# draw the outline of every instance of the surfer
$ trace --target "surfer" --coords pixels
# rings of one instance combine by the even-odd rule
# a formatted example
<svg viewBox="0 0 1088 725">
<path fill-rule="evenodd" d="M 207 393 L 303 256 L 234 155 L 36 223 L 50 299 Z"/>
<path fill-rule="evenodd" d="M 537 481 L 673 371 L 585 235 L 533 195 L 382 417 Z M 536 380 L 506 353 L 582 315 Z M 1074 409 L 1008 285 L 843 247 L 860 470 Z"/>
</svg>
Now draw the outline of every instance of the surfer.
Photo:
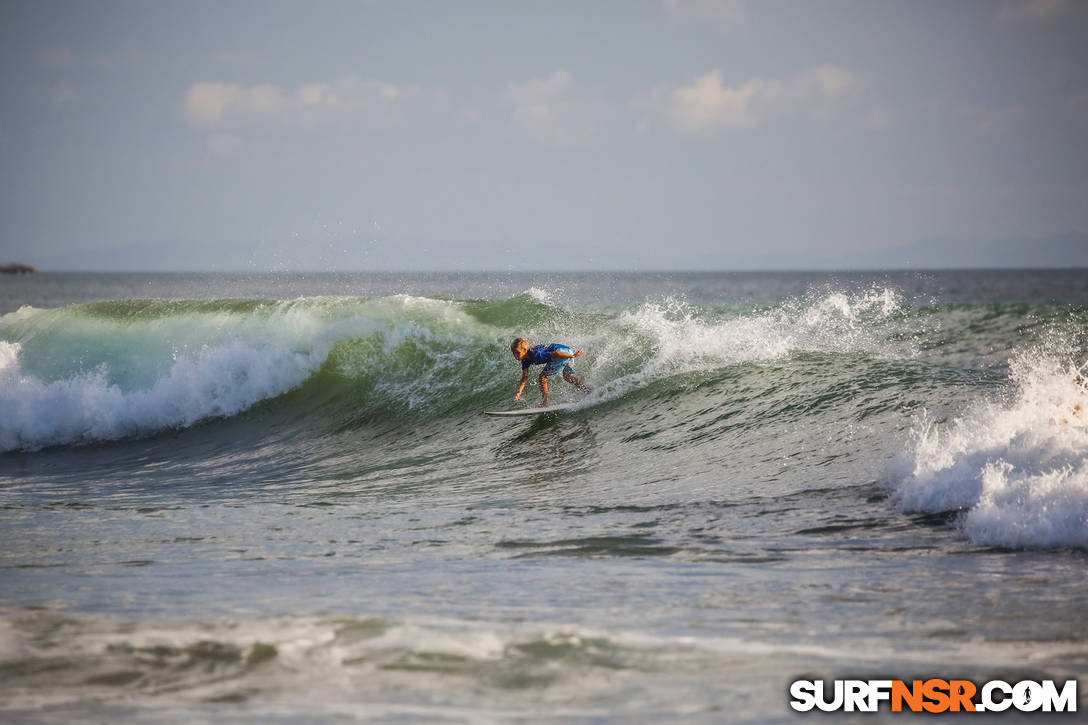
<svg viewBox="0 0 1088 725">
<path fill-rule="evenodd" d="M 572 352 L 570 347 L 557 343 L 532 346 L 524 339 L 519 337 L 513 341 L 510 348 L 513 356 L 522 363 L 522 376 L 514 399 L 518 401 L 528 380 L 530 366 L 543 364 L 544 367 L 539 376 L 539 381 L 543 400 L 542 407 L 548 406 L 548 387 L 547 378 L 560 372 L 565 380 L 584 392 L 590 391 L 582 380 L 576 377 L 569 360 L 583 354 L 584 350 L 580 349 L 576 352 Z"/>
</svg>

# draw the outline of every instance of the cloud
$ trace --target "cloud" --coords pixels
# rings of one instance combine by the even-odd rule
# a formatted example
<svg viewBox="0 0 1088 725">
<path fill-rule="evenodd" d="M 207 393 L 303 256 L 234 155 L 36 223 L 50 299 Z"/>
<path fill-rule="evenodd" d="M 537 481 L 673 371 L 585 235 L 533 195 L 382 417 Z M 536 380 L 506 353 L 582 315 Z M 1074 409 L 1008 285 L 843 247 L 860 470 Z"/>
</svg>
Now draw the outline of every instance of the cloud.
<svg viewBox="0 0 1088 725">
<path fill-rule="evenodd" d="M 399 122 L 410 109 L 440 103 L 446 99 L 442 91 L 429 91 L 417 86 L 391 84 L 348 77 L 336 81 L 307 84 L 291 91 L 270 83 L 247 87 L 237 84 L 202 82 L 193 84 L 186 93 L 183 104 L 185 118 L 191 126 L 208 130 L 257 126 L 268 127 L 314 127 L 338 123 L 359 123 L 376 128 L 389 128 Z"/>
<path fill-rule="evenodd" d="M 999 23 L 1012 25 L 1033 24 L 1046 22 L 1065 14 L 1073 9 L 1073 3 L 1069 0 L 1005 0 L 999 7 L 994 19 Z"/>
<path fill-rule="evenodd" d="M 230 134 L 216 133 L 210 135 L 207 140 L 207 146 L 209 154 L 216 157 L 227 158 L 232 158 L 237 156 L 241 147 L 241 141 L 235 136 Z"/>
<path fill-rule="evenodd" d="M 864 88 L 863 80 L 853 71 L 831 65 L 822 65 L 805 70 L 786 80 L 766 79 L 752 79 L 735 86 L 726 86 L 721 70 L 711 70 L 684 87 L 660 86 L 636 97 L 632 103 L 634 109 L 662 119 L 668 126 L 683 134 L 703 134 L 722 129 L 748 129 L 778 119 L 801 118 L 817 122 L 834 120 L 848 106 L 857 104 Z M 639 122 L 640 130 L 647 130 L 651 124 L 648 116 Z M 871 108 L 866 115 L 875 117 Z"/>
<path fill-rule="evenodd" d="M 745 0 L 660 0 L 661 7 L 671 17 L 682 20 L 709 24 L 721 29 L 737 27 L 743 27 L 747 25 L 747 8 Z"/>
<path fill-rule="evenodd" d="M 513 120 L 525 137 L 534 142 L 558 148 L 573 148 L 585 146 L 590 143 L 598 128 L 601 112 L 600 104 L 588 99 L 576 97 L 572 92 L 574 81 L 572 75 L 564 69 L 558 69 L 546 77 L 508 85 L 501 101 L 510 108 Z"/>
</svg>

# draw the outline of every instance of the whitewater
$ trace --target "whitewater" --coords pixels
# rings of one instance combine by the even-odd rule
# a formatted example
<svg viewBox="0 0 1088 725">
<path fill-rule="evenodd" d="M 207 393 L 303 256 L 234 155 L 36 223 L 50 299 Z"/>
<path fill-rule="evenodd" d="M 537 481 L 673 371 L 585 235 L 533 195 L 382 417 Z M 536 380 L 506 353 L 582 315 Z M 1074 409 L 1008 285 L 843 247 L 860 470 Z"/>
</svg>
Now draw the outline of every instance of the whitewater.
<svg viewBox="0 0 1088 725">
<path fill-rule="evenodd" d="M 47 723 L 77 717 L 266 722 L 270 719 L 704 721 L 776 722 L 791 718 L 784 692 L 800 673 L 988 678 L 1028 668 L 1056 679 L 1088 673 L 1088 388 L 1077 373 L 1088 357 L 1088 276 L 1079 271 L 814 274 L 412 275 L 50 275 L 1 283 L 0 314 L 0 719 Z M 515 336 L 586 349 L 574 366 L 593 390 L 587 397 L 558 380 L 551 396 L 578 408 L 512 423 L 483 417 L 482 410 L 511 408 L 520 370 L 507 349 Z"/>
</svg>

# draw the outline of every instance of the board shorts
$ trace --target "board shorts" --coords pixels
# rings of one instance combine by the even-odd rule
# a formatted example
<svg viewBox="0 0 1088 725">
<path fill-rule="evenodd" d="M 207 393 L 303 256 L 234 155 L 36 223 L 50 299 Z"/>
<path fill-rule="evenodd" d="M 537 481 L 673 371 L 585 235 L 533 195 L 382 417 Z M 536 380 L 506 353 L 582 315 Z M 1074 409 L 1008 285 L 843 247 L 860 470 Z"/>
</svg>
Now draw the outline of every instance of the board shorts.
<svg viewBox="0 0 1088 725">
<path fill-rule="evenodd" d="M 552 376 L 560 372 L 574 374 L 574 370 L 570 362 L 570 357 L 558 360 L 551 360 L 545 364 L 541 375 L 546 376 Z M 559 344 L 553 344 L 548 346 L 548 351 L 559 351 L 568 354 L 573 354 L 573 352 L 568 346 Z"/>
<path fill-rule="evenodd" d="M 552 376 L 560 372 L 567 373 L 574 375 L 575 372 L 568 359 L 563 359 L 561 360 L 554 360 L 546 363 L 541 374 L 544 376 Z"/>
</svg>

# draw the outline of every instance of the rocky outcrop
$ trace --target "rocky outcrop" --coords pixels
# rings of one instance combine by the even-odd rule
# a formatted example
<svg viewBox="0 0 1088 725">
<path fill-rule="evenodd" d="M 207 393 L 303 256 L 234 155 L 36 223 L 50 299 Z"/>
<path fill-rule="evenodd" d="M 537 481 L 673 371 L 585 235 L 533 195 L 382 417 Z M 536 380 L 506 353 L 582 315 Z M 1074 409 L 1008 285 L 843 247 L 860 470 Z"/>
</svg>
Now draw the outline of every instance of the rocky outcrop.
<svg viewBox="0 0 1088 725">
<path fill-rule="evenodd" d="M 31 266 L 15 263 L 8 263 L 10 264 L 0 265 L 0 273 L 7 274 L 36 274 L 37 270 Z"/>
</svg>

